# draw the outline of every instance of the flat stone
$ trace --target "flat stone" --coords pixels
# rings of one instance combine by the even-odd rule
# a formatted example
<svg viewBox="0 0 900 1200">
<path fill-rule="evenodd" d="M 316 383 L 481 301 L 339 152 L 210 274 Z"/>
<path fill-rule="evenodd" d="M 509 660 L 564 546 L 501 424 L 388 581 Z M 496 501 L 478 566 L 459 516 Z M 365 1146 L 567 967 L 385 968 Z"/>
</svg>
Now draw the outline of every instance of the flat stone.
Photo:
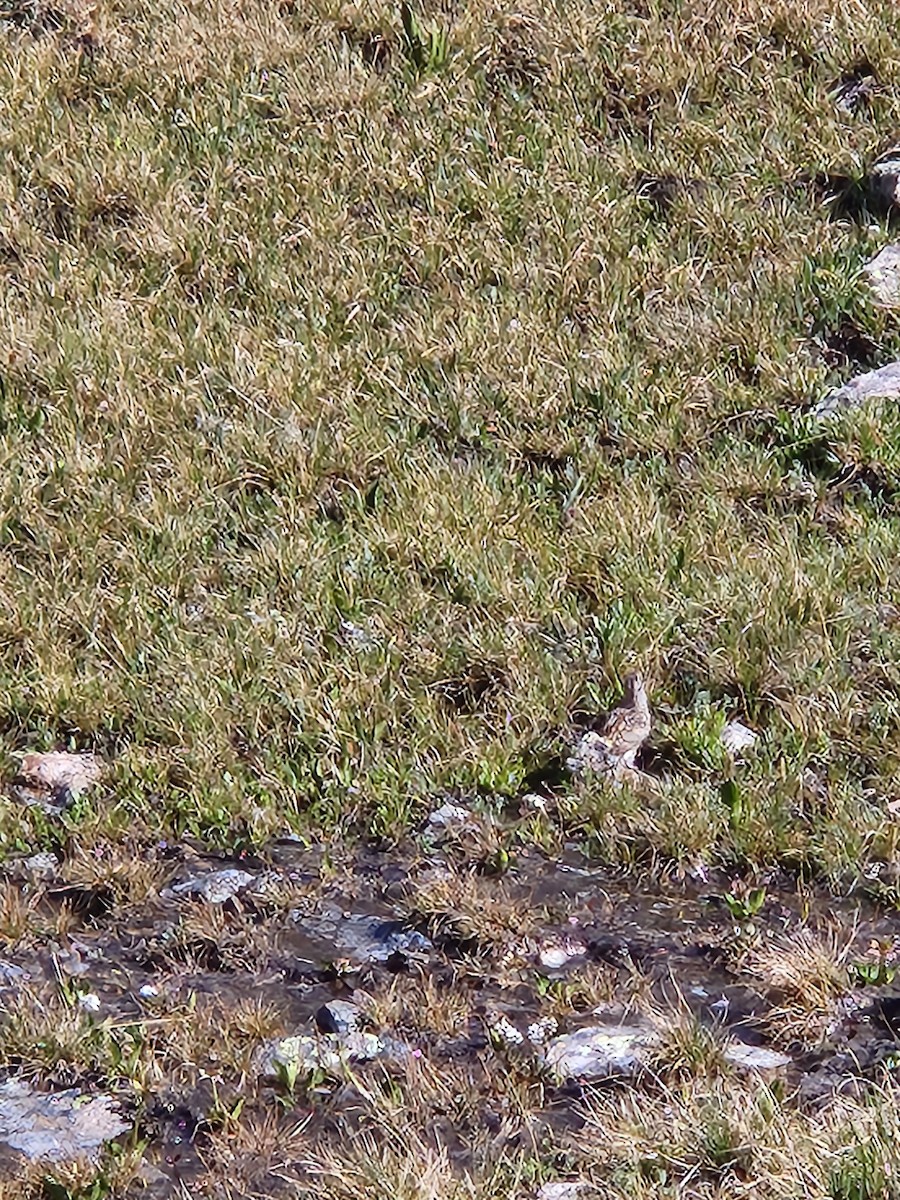
<svg viewBox="0 0 900 1200">
<path fill-rule="evenodd" d="M 734 757 L 738 755 L 744 750 L 749 749 L 755 745 L 759 735 L 736 719 L 727 723 L 722 730 L 721 741 L 727 752 Z"/>
<path fill-rule="evenodd" d="M 857 376 L 842 387 L 832 390 L 821 399 L 813 411 L 816 418 L 825 419 L 861 407 L 870 400 L 900 400 L 900 362 L 895 361 L 882 367 Z"/>
<path fill-rule="evenodd" d="M 571 1180 L 569 1181 L 554 1181 L 543 1184 L 536 1193 L 536 1200 L 573 1200 L 590 1186 L 585 1180 Z"/>
<path fill-rule="evenodd" d="M 258 1074 L 270 1078 L 279 1078 L 287 1070 L 299 1076 L 306 1076 L 318 1070 L 328 1072 L 338 1071 L 349 1064 L 381 1057 L 387 1050 L 386 1042 L 373 1033 L 356 1031 L 345 1035 L 327 1034 L 300 1034 L 287 1036 L 268 1043 L 259 1054 L 256 1063 Z"/>
<path fill-rule="evenodd" d="M 60 1162 L 84 1158 L 94 1160 L 105 1143 L 128 1131 L 132 1126 L 121 1118 L 111 1097 L 101 1094 L 92 1096 L 75 1089 L 59 1092 L 35 1092 L 28 1083 L 15 1079 L 0 1084 L 0 1140 L 33 1161 Z"/>
<path fill-rule="evenodd" d="M 404 961 L 413 956 L 429 953 L 434 946 L 426 936 L 415 930 L 408 930 L 399 922 L 365 914 L 345 914 L 338 911 L 312 915 L 298 909 L 291 912 L 291 919 L 303 928 L 310 938 L 321 943 L 323 957 L 333 958 L 335 954 L 346 957 L 354 964 L 377 962 Z"/>
<path fill-rule="evenodd" d="M 221 904 L 231 899 L 254 882 L 255 876 L 245 871 L 234 868 L 226 868 L 190 878 L 167 889 L 170 894 L 177 896 L 197 896 L 211 904 Z"/>
<path fill-rule="evenodd" d="M 726 1049 L 723 1056 L 731 1065 L 750 1070 L 772 1070 L 786 1067 L 793 1061 L 790 1056 L 769 1048 L 749 1045 L 741 1042 L 733 1042 Z"/>
<path fill-rule="evenodd" d="M 635 1074 L 648 1061 L 648 1053 L 658 1042 L 658 1034 L 648 1027 L 604 1024 L 588 1027 L 556 1038 L 549 1042 L 544 1053 L 544 1062 L 560 1080 L 599 1079 L 614 1076 L 627 1076 Z"/>
<path fill-rule="evenodd" d="M 884 247 L 863 269 L 863 273 L 878 304 L 883 307 L 891 308 L 900 307 L 900 245 L 892 244 Z"/>
<path fill-rule="evenodd" d="M 352 1032 L 358 1032 L 362 1021 L 362 1011 L 359 1006 L 351 1002 L 338 999 L 330 1001 L 319 1008 L 315 1015 L 315 1021 L 317 1026 L 323 1033 L 343 1035 Z"/>
</svg>

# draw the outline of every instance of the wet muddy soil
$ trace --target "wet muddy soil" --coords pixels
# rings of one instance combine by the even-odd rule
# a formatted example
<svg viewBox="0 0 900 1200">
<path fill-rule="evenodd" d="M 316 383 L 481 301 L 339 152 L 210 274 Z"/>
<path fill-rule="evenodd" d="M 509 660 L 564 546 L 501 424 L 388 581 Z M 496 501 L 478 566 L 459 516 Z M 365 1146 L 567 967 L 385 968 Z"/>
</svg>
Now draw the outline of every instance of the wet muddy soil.
<svg viewBox="0 0 900 1200">
<path fill-rule="evenodd" d="M 38 899 L 45 914 L 67 906 L 65 928 L 53 937 L 23 939 L 5 950 L 0 965 L 0 1005 L 69 988 L 99 1026 L 145 1035 L 180 1012 L 262 1003 L 278 1012 L 278 1035 L 340 1036 L 326 1006 L 339 999 L 363 1013 L 366 1029 L 381 1039 L 383 1052 L 288 1080 L 258 1070 L 258 1056 L 198 1062 L 135 1089 L 124 1073 L 114 1080 L 65 1062 L 43 1066 L 37 1087 L 113 1091 L 144 1144 L 144 1183 L 161 1198 L 204 1176 L 204 1147 L 221 1116 L 222 1097 L 285 1122 L 304 1120 L 309 1137 L 336 1138 L 365 1123 L 366 1091 L 416 1060 L 439 1071 L 468 1065 L 473 1086 L 487 1093 L 496 1064 L 518 1054 L 537 1065 L 542 1097 L 536 1119 L 550 1128 L 577 1126 L 585 1088 L 641 1086 L 642 1072 L 609 1070 L 602 1079 L 555 1077 L 539 1067 L 547 1040 L 581 1030 L 673 1018 L 713 1030 L 722 1039 L 760 1050 L 775 1045 L 784 1058 L 779 1078 L 800 1104 L 815 1104 L 838 1091 L 857 1092 L 900 1057 L 900 988 L 892 982 L 900 919 L 862 900 L 836 901 L 769 884 L 752 917 L 729 894 L 728 880 L 638 884 L 592 868 L 575 853 L 564 863 L 532 853 L 498 877 L 470 874 L 439 853 L 408 860 L 364 851 L 336 866 L 296 844 L 282 842 L 261 858 L 231 861 L 198 855 L 174 855 L 165 887 L 138 908 L 97 902 L 97 896 L 51 877 L 15 885 Z M 791 939 L 808 933 L 830 948 L 848 983 L 841 995 L 827 994 L 815 1021 L 782 1037 L 777 1014 L 796 1010 L 800 992 L 816 1008 L 816 964 L 795 991 L 753 964 L 792 957 Z M 7 1054 L 6 1076 L 35 1075 L 34 1064 Z M 441 1143 L 463 1165 L 466 1153 L 448 1127 Z M 6 1153 L 4 1171 L 14 1174 L 19 1155 Z"/>
</svg>

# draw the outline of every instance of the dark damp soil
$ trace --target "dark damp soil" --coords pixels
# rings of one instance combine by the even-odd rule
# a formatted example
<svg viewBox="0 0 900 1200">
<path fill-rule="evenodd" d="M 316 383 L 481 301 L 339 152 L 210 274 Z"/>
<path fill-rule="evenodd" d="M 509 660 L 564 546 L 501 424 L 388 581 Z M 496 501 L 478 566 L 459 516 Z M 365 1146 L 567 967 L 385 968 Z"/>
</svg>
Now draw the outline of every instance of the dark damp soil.
<svg viewBox="0 0 900 1200">
<path fill-rule="evenodd" d="M 1 956 L 2 999 L 5 1009 L 91 1003 L 82 1018 L 95 1043 L 44 1054 L 38 1021 L 33 1062 L 25 1045 L 7 1030 L 4 1057 L 9 1074 L 37 1077 L 40 1087 L 103 1089 L 119 1098 L 141 1141 L 142 1183 L 162 1198 L 209 1179 L 209 1152 L 233 1111 L 281 1126 L 301 1119 L 312 1145 L 334 1145 L 369 1121 L 369 1092 L 422 1061 L 438 1072 L 465 1073 L 489 1131 L 492 1085 L 499 1069 L 533 1070 L 541 1093 L 528 1122 L 532 1135 L 578 1129 L 586 1093 L 593 1088 L 659 1087 L 658 1074 L 597 1082 L 553 1079 L 520 1054 L 515 1038 L 545 1022 L 549 1036 L 646 1015 L 707 1029 L 723 1045 L 732 1038 L 755 1048 L 778 1044 L 790 1056 L 779 1078 L 798 1105 L 816 1104 L 838 1092 L 856 1094 L 900 1052 L 900 992 L 892 972 L 900 918 L 863 898 L 839 900 L 771 882 L 754 893 L 723 880 L 642 881 L 594 869 L 576 853 L 559 862 L 535 852 L 497 876 L 475 874 L 435 847 L 425 858 L 364 851 L 329 864 L 322 855 L 288 843 L 276 845 L 261 859 L 178 856 L 160 890 L 139 905 L 76 903 L 74 889 L 51 881 L 9 884 L 35 901 L 45 923 L 43 936 L 24 936 Z M 323 1005 L 348 1000 L 365 1013 L 366 1026 L 395 1047 L 389 1057 L 291 1082 L 260 1076 L 253 1056 L 267 1039 L 323 1026 Z M 213 903 L 190 889 L 216 872 L 241 872 L 235 894 Z M 156 1042 L 159 1050 L 137 1052 L 130 1066 L 108 1051 L 124 1030 L 131 1041 Z M 818 974 L 832 969 L 845 985 L 831 985 L 822 1012 Z M 807 939 L 829 949 L 834 963 L 807 962 Z M 788 984 L 759 963 L 780 964 L 800 979 Z M 450 1157 L 463 1166 L 468 1152 L 463 1138 Z M 784 1037 L 778 1028 L 782 1011 L 794 1014 Z M 280 1193 L 271 1179 L 258 1194 Z M 14 1175 L 19 1158 L 13 1154 L 5 1168 Z"/>
</svg>

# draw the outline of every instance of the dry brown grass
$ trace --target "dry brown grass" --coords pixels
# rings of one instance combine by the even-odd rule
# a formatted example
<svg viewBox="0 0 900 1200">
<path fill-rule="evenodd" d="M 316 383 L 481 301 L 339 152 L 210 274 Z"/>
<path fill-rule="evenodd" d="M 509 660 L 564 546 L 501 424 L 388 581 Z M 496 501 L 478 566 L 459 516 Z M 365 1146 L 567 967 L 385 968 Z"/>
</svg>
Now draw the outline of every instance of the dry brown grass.
<svg viewBox="0 0 900 1200">
<path fill-rule="evenodd" d="M 854 941 L 855 931 L 835 927 L 821 931 L 803 927 L 790 934 L 768 938 L 749 951 L 744 961 L 744 969 L 750 977 L 762 984 L 774 1007 L 766 1015 L 766 1024 L 773 1037 L 782 1041 L 818 1039 L 837 1017 L 835 1005 L 851 989 L 847 961 Z"/>
<path fill-rule="evenodd" d="M 315 1144 L 308 1130 L 309 1118 L 300 1120 L 273 1112 L 253 1112 L 226 1121 L 205 1140 L 202 1152 L 204 1174 L 200 1181 L 200 1194 L 214 1198 L 223 1196 L 229 1200 L 251 1200 L 277 1193 L 298 1194 L 290 1185 L 302 1179 L 310 1164 Z"/>
<path fill-rule="evenodd" d="M 397 976 L 386 991 L 364 997 L 362 1001 L 376 1028 L 403 1030 L 453 1037 L 465 1034 L 472 1010 L 473 994 L 464 971 L 438 980 L 426 972 Z"/>
<path fill-rule="evenodd" d="M 780 1200 L 786 1196 L 816 1200 L 887 1197 L 894 1194 L 897 1158 L 894 1138 L 897 1127 L 897 1099 L 888 1091 L 874 1093 L 869 1102 L 840 1097 L 813 1113 L 803 1112 L 760 1080 L 716 1079 L 699 1084 L 692 1082 L 651 1097 L 634 1093 L 590 1099 L 586 1112 L 587 1123 L 574 1148 L 585 1176 L 603 1193 L 619 1197 L 659 1200 L 674 1193 L 704 1200 L 741 1200 L 749 1196 Z"/>
<path fill-rule="evenodd" d="M 59 873 L 59 879 L 65 884 L 108 895 L 117 914 L 129 908 L 144 904 L 156 897 L 170 869 L 156 859 L 155 854 L 142 845 L 128 840 L 117 842 L 101 839 L 89 845 L 80 843 L 69 847 Z"/>
<path fill-rule="evenodd" d="M 111 766 L 103 782 L 59 815 L 0 801 L 0 858 L 65 847 L 61 887 L 110 896 L 112 941 L 160 886 L 156 843 L 254 853 L 288 830 L 322 851 L 322 878 L 351 897 L 375 886 L 350 868 L 361 839 L 384 847 L 420 832 L 437 795 L 477 795 L 499 818 L 449 855 L 511 871 L 501 879 L 463 873 L 413 882 L 408 911 L 465 954 L 461 970 L 505 988 L 535 983 L 532 938 L 546 916 L 518 900 L 515 857 L 536 838 L 554 855 L 574 841 L 599 865 L 646 871 L 794 868 L 845 888 L 897 855 L 900 834 L 885 801 L 896 792 L 900 630 L 879 601 L 899 593 L 900 418 L 892 408 L 814 425 L 808 404 L 864 364 L 900 357 L 900 325 L 865 294 L 859 268 L 895 234 L 883 214 L 829 203 L 814 180 L 828 177 L 852 199 L 869 164 L 900 129 L 900 58 L 895 0 L 614 0 L 601 4 L 425 3 L 421 19 L 446 31 L 447 57 L 424 64 L 404 41 L 396 0 L 255 0 L 234 4 L 11 0 L 0 8 L 0 759 L 9 778 L 21 749 L 90 749 Z M 371 1137 L 317 1148 L 313 1196 L 520 1197 L 552 1172 L 587 1174 L 603 1194 L 630 1200 L 754 1196 L 882 1200 L 888 1185 L 831 1187 L 837 1157 L 877 1136 L 866 1106 L 808 1115 L 760 1088 L 715 1076 L 715 1051 L 687 1021 L 666 1034 L 666 1078 L 692 1074 L 694 1090 L 597 1100 L 583 1147 L 538 1137 L 541 1081 L 490 1054 L 459 1068 L 417 1061 L 407 1077 L 366 1076 Z M 227 910 L 186 904 L 170 946 L 172 974 L 220 969 L 220 1006 L 158 997 L 149 1016 L 128 1026 L 82 1013 L 64 988 L 23 990 L 0 1023 L 2 1060 L 48 1081 L 87 1073 L 142 1096 L 219 1074 L 229 1109 L 256 1042 L 278 1029 L 279 1014 L 227 1001 L 228 980 L 263 969 L 275 944 L 264 917 L 293 903 L 292 892 Z M 532 779 L 564 759 L 574 718 L 606 712 L 633 662 L 652 679 L 658 782 L 633 788 L 559 778 L 545 815 L 510 820 Z M 849 984 L 842 940 L 803 932 L 756 947 L 743 967 L 772 1000 L 772 1035 L 815 1039 Z M 291 1188 L 308 1142 L 269 1119 L 283 1095 L 262 1097 L 216 1135 L 208 1191 Z M 6 954 L 49 950 L 81 918 L 10 882 L 0 884 L 0 937 Z M 373 1012 L 450 1037 L 468 1015 L 469 995 L 411 979 L 373 996 Z M 588 970 L 541 1001 L 554 1015 L 613 998 L 644 1005 L 649 983 Z M 869 107 L 853 115 L 835 106 L 830 85 L 864 56 L 879 76 Z M 743 765 L 723 762 L 720 723 L 735 709 L 762 737 Z M 431 1136 L 440 1117 L 460 1144 Z M 893 1120 L 891 1095 L 872 1101 Z"/>
<path fill-rule="evenodd" d="M 270 926 L 260 923 L 253 913 L 230 905 L 215 905 L 203 903 L 194 903 L 186 906 L 179 916 L 173 937 L 167 944 L 166 953 L 174 963 L 182 963 L 194 969 L 231 970 L 254 972 L 263 970 L 275 952 L 277 941 Z"/>
<path fill-rule="evenodd" d="M 541 920 L 547 916 L 537 908 L 522 906 L 502 880 L 472 873 L 449 870 L 414 882 L 406 902 L 414 915 L 425 920 L 435 936 L 450 938 L 472 944 L 489 953 L 513 952 L 517 946 L 526 950 L 528 937 L 540 928 Z"/>
</svg>

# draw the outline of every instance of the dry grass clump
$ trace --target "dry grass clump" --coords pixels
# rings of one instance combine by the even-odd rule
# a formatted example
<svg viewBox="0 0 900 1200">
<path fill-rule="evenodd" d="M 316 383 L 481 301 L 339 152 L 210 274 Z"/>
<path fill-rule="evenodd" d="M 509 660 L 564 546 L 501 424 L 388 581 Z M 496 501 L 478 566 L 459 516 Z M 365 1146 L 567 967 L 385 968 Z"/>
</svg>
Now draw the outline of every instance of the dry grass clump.
<svg viewBox="0 0 900 1200">
<path fill-rule="evenodd" d="M 124 1020 L 85 1009 L 79 1001 L 86 990 L 76 981 L 62 980 L 58 988 L 31 986 L 23 988 L 5 1004 L 0 1029 L 0 1052 L 5 1063 L 22 1075 L 34 1075 L 65 1087 L 86 1077 L 99 1078 L 140 1098 L 162 1089 L 195 1086 L 199 1078 L 210 1075 L 225 1076 L 232 1086 L 245 1082 L 253 1054 L 263 1040 L 284 1032 L 283 1020 L 277 1007 L 257 998 L 199 1000 L 194 996 L 156 1004 L 153 1016 Z"/>
<path fill-rule="evenodd" d="M 659 1044 L 653 1049 L 652 1066 L 653 1071 L 669 1081 L 719 1075 L 727 1072 L 728 1068 L 724 1057 L 725 1041 L 720 1031 L 706 1025 L 683 1002 L 671 1009 L 650 1005 L 648 1015 L 659 1036 Z"/>
<path fill-rule="evenodd" d="M 16 948 L 21 948 L 41 932 L 45 932 L 50 925 L 43 889 L 27 891 L 20 885 L 10 880 L 0 880 L 0 941 L 7 952 Z"/>
<path fill-rule="evenodd" d="M 513 950 L 516 946 L 525 947 L 527 938 L 540 927 L 542 914 L 537 908 L 525 908 L 503 881 L 475 874 L 448 871 L 414 882 L 406 902 L 412 913 L 425 920 L 435 936 L 451 939 L 493 953 Z"/>
<path fill-rule="evenodd" d="M 298 1195 L 297 1186 L 311 1166 L 315 1143 L 308 1130 L 309 1116 L 298 1121 L 295 1115 L 275 1112 L 251 1112 L 222 1122 L 204 1141 L 201 1156 L 204 1170 L 198 1181 L 199 1194 L 213 1198 L 223 1197 L 232 1200 L 276 1194 Z"/>
<path fill-rule="evenodd" d="M 472 1012 L 473 994 L 465 972 L 455 971 L 448 977 L 436 978 L 431 973 L 417 972 L 407 976 L 398 974 L 387 989 L 361 999 L 376 1028 L 452 1037 L 465 1034 Z"/>
<path fill-rule="evenodd" d="M 773 1037 L 783 1042 L 799 1039 L 817 1039 L 837 1017 L 835 1005 L 849 990 L 851 984 L 847 961 L 854 939 L 854 932 L 835 928 L 819 932 L 806 926 L 790 934 L 770 937 L 748 952 L 743 962 L 745 972 L 762 984 L 774 1007 L 766 1014 L 766 1024 Z"/>
<path fill-rule="evenodd" d="M 305 1178 L 297 1194 L 310 1200 L 327 1196 L 345 1200 L 362 1195 L 380 1200 L 488 1200 L 492 1197 L 515 1194 L 517 1189 L 535 1176 L 537 1169 L 537 1144 L 529 1137 L 522 1143 L 522 1130 L 514 1116 L 504 1114 L 493 1131 L 483 1122 L 480 1129 L 470 1119 L 465 1126 L 454 1125 L 454 1109 L 413 1108 L 377 1116 L 371 1131 L 347 1146 L 326 1147 L 310 1157 Z M 461 1149 L 465 1155 L 466 1168 L 461 1171 L 458 1164 Z M 448 1101 L 452 1095 L 444 1089 Z"/>
<path fill-rule="evenodd" d="M 165 953 L 172 962 L 184 964 L 196 970 L 255 972 L 263 970 L 276 951 L 277 941 L 272 929 L 247 910 L 227 904 L 192 903 L 180 913 L 172 938 L 166 942 Z"/>
<path fill-rule="evenodd" d="M 69 847 L 59 872 L 59 882 L 107 897 L 112 912 L 118 913 L 145 903 L 157 895 L 169 871 L 145 846 L 127 840 L 117 841 L 99 840 L 92 845 L 76 844 Z"/>
<path fill-rule="evenodd" d="M 721 1200 L 738 1200 L 749 1195 L 775 1200 L 791 1197 L 819 1200 L 870 1200 L 897 1195 L 897 1100 L 891 1090 L 877 1091 L 861 1102 L 838 1097 L 815 1113 L 804 1112 L 762 1081 L 751 1078 L 745 1081 L 718 1079 L 699 1085 L 695 1082 L 652 1096 L 633 1093 L 591 1099 L 586 1110 L 587 1126 L 574 1149 L 587 1175 L 608 1195 L 655 1200 L 674 1194 Z"/>
<path fill-rule="evenodd" d="M 572 1012 L 588 1012 L 595 1008 L 620 1003 L 625 1009 L 649 999 L 650 979 L 631 969 L 624 980 L 615 967 L 606 964 L 587 963 L 570 971 L 561 979 L 547 979 L 541 986 L 541 1014 L 558 1019 L 570 1016 Z"/>
</svg>

